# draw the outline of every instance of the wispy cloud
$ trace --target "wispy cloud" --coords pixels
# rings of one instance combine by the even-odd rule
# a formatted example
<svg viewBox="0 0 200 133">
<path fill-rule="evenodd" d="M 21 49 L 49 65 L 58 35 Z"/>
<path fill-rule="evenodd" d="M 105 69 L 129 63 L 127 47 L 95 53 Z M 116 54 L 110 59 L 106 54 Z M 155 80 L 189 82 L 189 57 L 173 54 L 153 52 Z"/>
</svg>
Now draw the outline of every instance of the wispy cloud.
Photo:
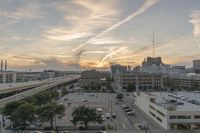
<svg viewBox="0 0 200 133">
<path fill-rule="evenodd" d="M 62 3 L 57 5 L 57 10 L 63 12 L 63 16 L 65 21 L 67 24 L 63 26 L 49 27 L 45 33 L 44 32 L 44 36 L 48 38 L 48 39 L 64 41 L 72 41 L 78 39 L 94 36 L 99 29 L 108 27 L 109 26 L 113 24 L 116 20 L 116 17 L 120 14 L 119 9 L 115 8 L 115 1 L 113 0 L 108 1 L 90 0 L 72 0 L 74 1 L 69 1 L 66 3 Z M 103 12 L 108 11 L 107 14 Z"/>
<path fill-rule="evenodd" d="M 31 1 L 33 2 L 27 1 L 29 2 L 23 2 L 26 4 L 23 4 L 17 7 L 16 5 L 12 10 L 10 8 L 6 8 L 2 7 L 0 10 L 0 16 L 3 17 L 4 17 L 17 20 L 32 19 L 42 18 L 44 16 L 44 12 L 40 9 L 39 4 L 35 1 L 36 2 Z M 14 5 L 9 5 L 12 6 Z"/>
<path fill-rule="evenodd" d="M 76 50 L 79 50 L 80 49 L 92 41 L 100 37 L 101 37 L 107 33 L 117 28 L 123 24 L 127 22 L 136 17 L 147 10 L 149 8 L 158 2 L 158 0 L 146 0 L 144 4 L 135 12 L 128 16 L 124 19 L 118 22 L 105 30 L 104 30 L 100 33 L 87 41 L 79 46 Z"/>
<path fill-rule="evenodd" d="M 98 67 L 102 67 L 104 62 L 109 58 L 110 58 L 115 55 L 118 54 L 126 54 L 127 50 L 127 47 L 120 47 L 119 49 L 115 50 L 104 56 L 98 65 Z"/>
<path fill-rule="evenodd" d="M 193 25 L 193 35 L 196 37 L 200 37 L 200 10 L 195 10 L 197 11 L 193 11 L 191 15 L 190 14 L 191 20 L 188 22 L 191 22 Z"/>
</svg>

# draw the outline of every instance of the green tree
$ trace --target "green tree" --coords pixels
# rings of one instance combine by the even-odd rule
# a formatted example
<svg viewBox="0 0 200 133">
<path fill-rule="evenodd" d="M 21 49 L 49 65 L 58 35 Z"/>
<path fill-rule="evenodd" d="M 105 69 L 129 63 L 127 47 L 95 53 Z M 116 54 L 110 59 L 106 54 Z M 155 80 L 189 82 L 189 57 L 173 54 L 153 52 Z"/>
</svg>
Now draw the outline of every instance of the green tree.
<svg viewBox="0 0 200 133">
<path fill-rule="evenodd" d="M 76 108 L 72 114 L 73 118 L 74 118 L 73 120 L 73 124 L 76 125 L 78 123 L 83 123 L 85 128 L 87 129 L 88 127 L 88 123 L 91 122 L 95 122 L 102 123 L 102 119 L 100 115 L 97 114 L 95 109 L 94 108 L 84 107 L 86 106 L 81 106 L 77 108 Z"/>
<path fill-rule="evenodd" d="M 42 107 L 38 109 L 38 113 L 39 119 L 41 122 L 50 122 L 51 128 L 53 128 L 53 124 L 54 118 L 58 115 L 63 116 L 65 111 L 65 109 L 64 105 L 60 105 L 55 102 L 51 102 L 51 103 L 46 104 L 42 106 Z"/>
<path fill-rule="evenodd" d="M 129 85 L 128 83 L 128 86 L 126 90 L 128 91 L 126 92 L 132 92 L 136 90 L 135 84 L 134 83 L 130 83 Z"/>
<path fill-rule="evenodd" d="M 123 93 L 117 93 L 116 95 L 116 99 L 121 100 L 123 99 L 124 95 Z"/>
<path fill-rule="evenodd" d="M 12 113 L 11 114 L 9 118 L 14 125 L 23 124 L 24 128 L 26 127 L 26 122 L 30 122 L 30 123 L 34 120 L 35 110 L 35 106 L 33 104 L 29 103 L 26 103 L 19 105 L 17 109 Z"/>
<path fill-rule="evenodd" d="M 25 103 L 25 101 L 12 101 L 14 102 L 7 103 L 4 108 L 3 110 L 3 114 L 6 116 L 8 116 L 12 114 L 18 107 L 19 106 Z"/>
<path fill-rule="evenodd" d="M 36 105 L 40 105 L 39 106 L 46 104 L 50 102 L 54 99 L 58 97 L 59 97 L 59 92 L 55 90 L 46 90 L 48 91 L 44 91 L 29 98 L 26 98 L 27 101 Z"/>
</svg>

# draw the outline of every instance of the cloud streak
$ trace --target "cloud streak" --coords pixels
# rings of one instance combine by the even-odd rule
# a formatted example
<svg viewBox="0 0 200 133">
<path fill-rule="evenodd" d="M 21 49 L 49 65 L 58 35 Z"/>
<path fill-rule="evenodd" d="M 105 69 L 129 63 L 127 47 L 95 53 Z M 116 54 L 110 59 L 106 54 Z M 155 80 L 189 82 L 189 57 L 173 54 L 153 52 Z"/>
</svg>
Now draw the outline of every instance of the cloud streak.
<svg viewBox="0 0 200 133">
<path fill-rule="evenodd" d="M 158 2 L 158 0 L 146 0 L 146 1 L 139 10 L 138 10 L 130 15 L 124 19 L 118 22 L 110 27 L 103 31 L 99 34 L 95 36 L 79 46 L 76 50 L 79 50 L 80 49 L 92 41 L 100 37 L 101 37 L 107 33 L 117 28 L 123 24 L 127 22 L 136 17 L 147 10 L 149 8 Z"/>
<path fill-rule="evenodd" d="M 109 58 L 113 56 L 114 55 L 119 54 L 117 53 L 126 54 L 127 50 L 127 47 L 122 47 L 118 49 L 114 51 L 113 51 L 110 53 L 104 56 L 98 65 L 100 67 L 102 67 L 104 62 Z"/>
</svg>

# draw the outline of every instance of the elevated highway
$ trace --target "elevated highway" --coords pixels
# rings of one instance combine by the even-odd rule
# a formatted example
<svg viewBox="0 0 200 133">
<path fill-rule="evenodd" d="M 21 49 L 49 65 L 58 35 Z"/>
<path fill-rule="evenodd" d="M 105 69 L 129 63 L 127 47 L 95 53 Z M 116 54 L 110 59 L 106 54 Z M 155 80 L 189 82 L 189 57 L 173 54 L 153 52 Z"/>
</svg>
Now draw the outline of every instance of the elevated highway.
<svg viewBox="0 0 200 133">
<path fill-rule="evenodd" d="M 16 90 L 21 90 L 25 88 L 33 86 L 31 87 L 35 87 L 34 86 L 36 87 L 26 91 L 24 91 L 20 93 L 10 96 L 0 100 L 0 108 L 4 107 L 5 105 L 6 104 L 13 101 L 17 101 L 33 95 L 45 90 L 49 89 L 65 84 L 75 81 L 76 81 L 81 77 L 78 75 L 73 75 L 66 77 L 48 81 L 40 83 L 33 84 L 22 86 L 13 87 L 10 89 L 6 91 L 7 90 L 2 89 L 1 91 L 0 89 L 1 93 L 10 92 Z"/>
</svg>

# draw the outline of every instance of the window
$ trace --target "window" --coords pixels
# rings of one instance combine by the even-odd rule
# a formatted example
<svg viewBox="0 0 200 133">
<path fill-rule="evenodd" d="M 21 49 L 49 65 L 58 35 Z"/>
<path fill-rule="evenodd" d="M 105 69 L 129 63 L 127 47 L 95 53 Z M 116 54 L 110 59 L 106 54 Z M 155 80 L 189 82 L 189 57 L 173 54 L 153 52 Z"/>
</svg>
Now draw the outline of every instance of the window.
<svg viewBox="0 0 200 133">
<path fill-rule="evenodd" d="M 200 119 L 200 115 L 196 115 L 195 117 L 194 115 L 194 119 Z"/>
<path fill-rule="evenodd" d="M 155 110 L 162 116 L 165 117 L 165 114 L 159 111 L 160 110 Z"/>
<path fill-rule="evenodd" d="M 149 106 L 150 108 L 154 110 L 156 109 L 150 105 Z"/>
<path fill-rule="evenodd" d="M 169 119 L 176 119 L 176 116 L 169 116 Z"/>
<path fill-rule="evenodd" d="M 191 116 L 177 116 L 177 119 L 191 119 Z"/>
<path fill-rule="evenodd" d="M 161 120 L 158 116 L 157 119 L 157 120 L 162 123 L 162 118 Z"/>
<path fill-rule="evenodd" d="M 151 114 L 154 118 L 155 116 L 155 114 L 150 111 L 149 110 L 149 114 Z"/>
</svg>

